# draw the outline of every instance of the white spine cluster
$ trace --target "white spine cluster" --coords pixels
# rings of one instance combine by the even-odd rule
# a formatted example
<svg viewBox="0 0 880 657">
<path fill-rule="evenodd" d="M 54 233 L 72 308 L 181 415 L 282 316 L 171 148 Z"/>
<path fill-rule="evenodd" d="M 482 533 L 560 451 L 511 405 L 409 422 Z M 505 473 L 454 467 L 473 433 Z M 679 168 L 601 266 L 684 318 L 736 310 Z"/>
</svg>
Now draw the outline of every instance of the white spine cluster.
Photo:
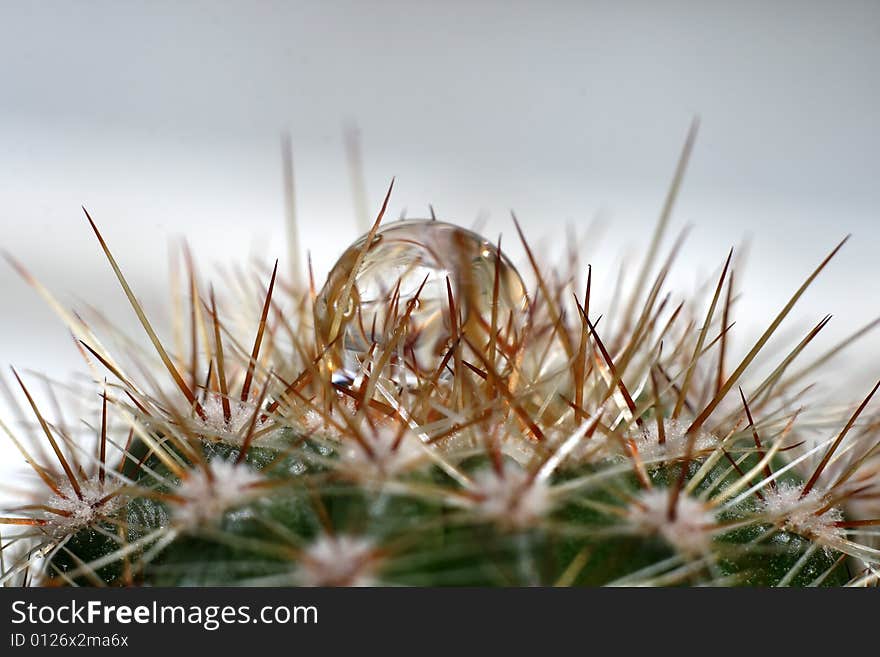
<svg viewBox="0 0 880 657">
<path fill-rule="evenodd" d="M 843 519 L 843 513 L 836 507 L 827 508 L 827 497 L 815 487 L 803 496 L 803 486 L 782 482 L 776 487 L 765 492 L 762 510 L 769 520 L 784 530 L 792 532 L 821 543 L 826 549 L 844 534 L 844 530 L 836 524 Z"/>
<path fill-rule="evenodd" d="M 334 535 L 324 534 L 319 537 L 302 552 L 298 574 L 300 583 L 305 586 L 370 586 L 375 583 L 374 575 L 377 564 L 374 542 L 368 538 L 345 535 Z"/>
<path fill-rule="evenodd" d="M 229 400 L 230 416 L 228 423 L 225 416 L 221 396 L 215 392 L 207 395 L 202 405 L 206 418 L 203 422 L 208 428 L 218 431 L 226 431 L 237 433 L 243 429 L 250 420 L 255 408 L 251 405 L 234 399 Z"/>
<path fill-rule="evenodd" d="M 239 445 L 245 439 L 257 409 L 254 404 L 234 399 L 229 399 L 229 420 L 227 421 L 222 396 L 217 393 L 208 393 L 202 403 L 202 409 L 206 418 L 196 416 L 194 420 L 194 428 L 196 432 L 228 444 Z M 261 417 L 257 417 L 254 432 L 262 432 L 257 444 L 271 442 L 271 437 L 264 433 L 268 425 L 266 420 Z"/>
<path fill-rule="evenodd" d="M 246 503 L 255 496 L 254 486 L 264 481 L 262 476 L 245 464 L 236 464 L 218 459 L 214 459 L 203 468 L 195 468 L 189 471 L 174 493 L 179 499 L 173 505 L 174 521 L 184 529 L 193 529 L 216 522 L 225 512 Z"/>
<path fill-rule="evenodd" d="M 71 535 L 113 514 L 122 504 L 122 498 L 117 495 L 108 498 L 119 486 L 108 481 L 102 482 L 96 475 L 90 478 L 79 480 L 81 499 L 70 483 L 66 481 L 59 486 L 60 495 L 56 493 L 46 501 L 46 506 L 61 511 L 64 515 L 48 512 L 45 517 L 46 522 L 45 529 L 52 536 L 58 538 Z"/>
<path fill-rule="evenodd" d="M 715 449 L 719 443 L 718 439 L 712 434 L 701 432 L 694 437 L 686 435 L 687 425 L 676 419 L 663 419 L 664 440 L 661 444 L 661 437 L 656 421 L 646 421 L 644 429 L 639 431 L 635 438 L 640 458 L 645 462 L 654 462 L 672 460 L 679 460 L 687 456 L 689 443 L 690 443 L 690 455 L 694 456 L 707 453 Z"/>
<path fill-rule="evenodd" d="M 398 427 L 390 424 L 377 426 L 374 430 L 363 431 L 363 444 L 349 437 L 340 448 L 341 468 L 357 478 L 372 479 L 381 479 L 411 470 L 426 462 L 426 454 L 419 438 L 412 432 L 406 429 L 401 436 Z"/>
<path fill-rule="evenodd" d="M 549 487 L 544 480 L 533 478 L 530 473 L 509 460 L 499 472 L 493 469 L 482 470 L 475 475 L 473 493 L 474 497 L 473 508 L 479 515 L 500 525 L 516 529 L 523 529 L 535 525 L 550 511 L 552 504 Z"/>
<path fill-rule="evenodd" d="M 708 551 L 712 540 L 715 518 L 710 509 L 700 501 L 682 493 L 677 500 L 671 517 L 669 512 L 671 491 L 664 489 L 653 489 L 642 492 L 630 505 L 628 511 L 628 519 L 632 527 L 637 533 L 660 536 L 670 545 L 680 552 L 687 555 L 702 555 Z"/>
</svg>

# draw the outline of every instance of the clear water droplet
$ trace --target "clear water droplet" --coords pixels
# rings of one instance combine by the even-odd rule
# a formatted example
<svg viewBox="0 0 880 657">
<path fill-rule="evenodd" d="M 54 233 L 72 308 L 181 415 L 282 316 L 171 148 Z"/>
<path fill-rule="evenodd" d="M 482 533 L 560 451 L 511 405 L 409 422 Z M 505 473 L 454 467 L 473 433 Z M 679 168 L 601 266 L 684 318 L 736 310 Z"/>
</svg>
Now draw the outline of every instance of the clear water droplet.
<svg viewBox="0 0 880 657">
<path fill-rule="evenodd" d="M 437 220 L 404 220 L 381 228 L 368 248 L 365 235 L 349 247 L 335 264 L 315 302 L 315 320 L 319 347 L 326 350 L 325 360 L 336 378 L 342 375 L 353 381 L 360 373 L 361 366 L 373 346 L 377 353 L 392 349 L 390 364 L 396 378 L 412 385 L 430 378 L 437 371 L 453 342 L 453 325 L 447 288 L 448 281 L 459 318 L 457 330 L 464 348 L 487 350 L 492 327 L 494 291 L 497 272 L 498 290 L 495 318 L 497 352 L 511 351 L 518 343 L 527 320 L 528 298 L 524 283 L 513 265 L 492 243 L 471 231 Z M 452 375 L 448 362 L 437 378 L 447 379 Z"/>
</svg>

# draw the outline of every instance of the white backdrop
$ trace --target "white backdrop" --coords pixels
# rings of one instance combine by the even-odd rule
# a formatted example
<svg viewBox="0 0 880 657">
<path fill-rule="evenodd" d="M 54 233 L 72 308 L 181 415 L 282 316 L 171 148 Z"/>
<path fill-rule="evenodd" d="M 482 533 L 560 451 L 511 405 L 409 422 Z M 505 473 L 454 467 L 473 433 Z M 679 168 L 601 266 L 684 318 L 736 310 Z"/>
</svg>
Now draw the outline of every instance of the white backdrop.
<svg viewBox="0 0 880 657">
<path fill-rule="evenodd" d="M 812 323 L 829 311 L 835 316 L 819 343 L 827 344 L 880 313 L 876 295 L 880 152 L 876 66 L 880 58 L 880 6 L 875 2 L 676 3 L 632 2 L 203 2 L 151 2 L 6 3 L 0 11 L 0 242 L 67 302 L 85 299 L 135 331 L 137 326 L 78 208 L 87 204 L 149 311 L 161 322 L 168 240 L 176 234 L 189 237 L 202 263 L 243 261 L 251 251 L 284 257 L 278 136 L 289 129 L 295 149 L 303 245 L 312 249 L 319 278 L 357 232 L 343 149 L 343 126 L 355 122 L 361 130 L 369 201 L 376 208 L 392 175 L 399 177 L 391 210 L 424 215 L 432 202 L 442 217 L 469 225 L 479 213 L 488 213 L 487 232 L 515 243 L 507 212 L 514 207 L 530 236 L 558 241 L 567 221 L 583 228 L 598 210 L 610 224 L 594 263 L 598 281 L 610 281 L 620 253 L 647 242 L 691 116 L 702 116 L 702 128 L 674 222 L 696 224 L 673 282 L 688 286 L 719 263 L 729 246 L 753 235 L 738 331 L 754 332 L 844 233 L 855 237 L 798 307 L 795 316 Z M 0 267 L 0 361 L 63 377 L 79 360 L 62 325 L 6 265 Z M 836 374 L 854 399 L 879 368 L 880 340 L 870 339 Z M 0 439 L 0 473 L 21 461 Z"/>
</svg>

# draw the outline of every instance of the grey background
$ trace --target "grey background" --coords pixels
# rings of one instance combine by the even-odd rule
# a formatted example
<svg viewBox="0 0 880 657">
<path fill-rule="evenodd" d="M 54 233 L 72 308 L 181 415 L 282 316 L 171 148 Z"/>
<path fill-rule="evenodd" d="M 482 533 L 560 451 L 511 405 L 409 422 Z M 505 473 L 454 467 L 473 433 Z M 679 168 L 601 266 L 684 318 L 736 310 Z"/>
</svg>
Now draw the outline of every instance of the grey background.
<svg viewBox="0 0 880 657">
<path fill-rule="evenodd" d="M 0 243 L 68 303 L 88 300 L 134 331 L 137 327 L 78 207 L 88 206 L 151 314 L 162 324 L 169 237 L 186 235 L 203 265 L 285 256 L 278 136 L 289 130 L 295 149 L 302 243 L 312 251 L 319 279 L 357 232 L 343 146 L 343 126 L 357 124 L 362 138 L 369 202 L 376 209 L 391 176 L 399 176 L 391 211 L 423 216 L 432 202 L 442 217 L 468 225 L 482 212 L 490 236 L 503 231 L 512 250 L 516 240 L 507 213 L 513 207 L 537 244 L 560 245 L 567 222 L 583 231 L 598 212 L 608 226 L 592 261 L 606 294 L 621 256 L 646 245 L 689 122 L 698 113 L 703 125 L 673 225 L 695 225 L 672 283 L 687 290 L 720 263 L 729 247 L 752 235 L 748 272 L 739 277 L 746 295 L 737 311 L 739 336 L 754 335 L 837 240 L 850 231 L 855 237 L 798 306 L 792 327 L 805 327 L 828 312 L 836 315 L 818 344 L 827 344 L 880 313 L 877 297 L 879 118 L 880 2 L 154 2 L 0 2 Z M 0 361 L 65 377 L 80 361 L 62 325 L 6 265 L 0 267 Z M 878 339 L 870 339 L 827 380 L 830 388 L 856 399 L 878 368 Z M 3 441 L 1 471 L 19 465 Z"/>
</svg>

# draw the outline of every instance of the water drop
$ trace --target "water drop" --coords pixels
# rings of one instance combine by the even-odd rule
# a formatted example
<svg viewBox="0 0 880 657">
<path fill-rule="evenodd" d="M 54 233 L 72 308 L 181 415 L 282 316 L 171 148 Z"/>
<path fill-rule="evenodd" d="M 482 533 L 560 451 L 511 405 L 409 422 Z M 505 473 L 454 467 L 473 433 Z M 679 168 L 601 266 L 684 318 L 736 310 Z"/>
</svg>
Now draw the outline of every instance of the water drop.
<svg viewBox="0 0 880 657">
<path fill-rule="evenodd" d="M 499 354 L 499 359 L 517 347 L 526 323 L 528 302 L 525 285 L 512 263 L 490 242 L 473 232 L 445 222 L 433 220 L 410 220 L 394 222 L 381 229 L 368 247 L 364 235 L 344 252 L 329 274 L 315 302 L 315 320 L 319 347 L 326 350 L 325 358 L 335 378 L 356 379 L 372 348 L 375 355 L 390 350 L 389 369 L 383 374 L 412 385 L 428 379 L 437 372 L 454 341 L 453 333 L 457 331 L 463 349 Z M 494 315 L 496 337 L 494 349 L 489 350 L 496 276 L 498 283 L 497 304 Z M 447 283 L 452 292 L 458 322 L 452 322 Z M 447 362 L 437 378 L 450 379 L 452 362 Z"/>
</svg>

